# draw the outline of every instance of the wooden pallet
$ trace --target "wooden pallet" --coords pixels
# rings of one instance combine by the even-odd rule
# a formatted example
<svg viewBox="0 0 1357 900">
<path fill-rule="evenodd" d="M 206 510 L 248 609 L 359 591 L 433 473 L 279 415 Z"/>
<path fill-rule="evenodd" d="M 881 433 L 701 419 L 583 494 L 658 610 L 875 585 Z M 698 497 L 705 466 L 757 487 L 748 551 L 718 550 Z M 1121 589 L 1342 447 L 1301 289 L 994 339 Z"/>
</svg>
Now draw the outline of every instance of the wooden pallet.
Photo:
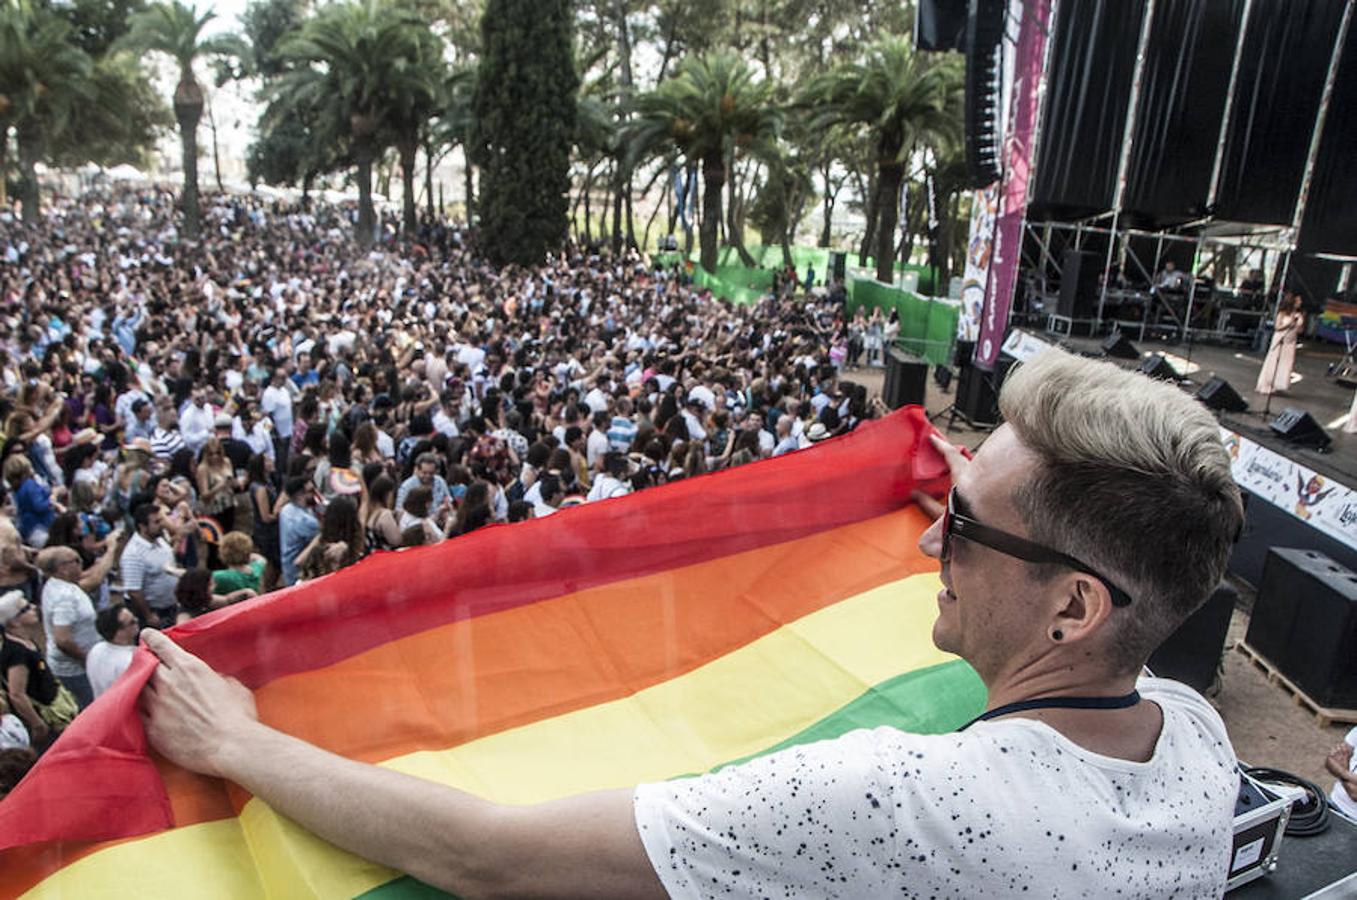
<svg viewBox="0 0 1357 900">
<path fill-rule="evenodd" d="M 1250 646 L 1244 641 L 1240 640 L 1236 645 L 1237 649 L 1266 674 L 1269 682 L 1280 685 L 1292 695 L 1298 705 L 1306 708 L 1314 714 L 1319 725 L 1323 728 L 1335 723 L 1348 724 L 1357 724 L 1357 709 L 1347 709 L 1323 707 L 1311 698 L 1298 686 L 1284 675 L 1273 663 Z"/>
</svg>

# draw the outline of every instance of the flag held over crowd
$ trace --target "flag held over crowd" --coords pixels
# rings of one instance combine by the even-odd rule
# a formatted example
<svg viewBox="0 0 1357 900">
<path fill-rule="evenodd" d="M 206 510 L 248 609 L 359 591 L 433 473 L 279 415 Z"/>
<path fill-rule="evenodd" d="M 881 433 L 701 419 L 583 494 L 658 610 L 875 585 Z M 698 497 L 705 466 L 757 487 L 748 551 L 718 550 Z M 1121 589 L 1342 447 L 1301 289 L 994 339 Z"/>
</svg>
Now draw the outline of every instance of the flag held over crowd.
<svg viewBox="0 0 1357 900">
<path fill-rule="evenodd" d="M 799 453 L 510 526 L 488 528 L 438 546 L 380 554 L 342 572 L 192 621 L 170 632 L 180 644 L 253 690 L 262 721 L 344 756 L 450 784 L 501 802 L 531 803 L 588 790 L 689 775 L 792 745 L 881 724 L 934 733 L 956 727 L 984 707 L 984 688 L 970 667 L 931 646 L 938 566 L 915 546 L 929 520 L 909 500 L 916 489 L 939 495 L 947 487 L 947 466 L 925 440 L 931 429 L 921 410 L 912 407 Z M 138 896 L 414 896 L 429 888 L 336 849 L 281 818 L 234 785 L 188 773 L 150 754 L 137 711 L 137 697 L 155 663 L 142 649 L 127 674 L 65 733 L 0 808 L 0 895 L 88 896 L 136 874 Z"/>
</svg>

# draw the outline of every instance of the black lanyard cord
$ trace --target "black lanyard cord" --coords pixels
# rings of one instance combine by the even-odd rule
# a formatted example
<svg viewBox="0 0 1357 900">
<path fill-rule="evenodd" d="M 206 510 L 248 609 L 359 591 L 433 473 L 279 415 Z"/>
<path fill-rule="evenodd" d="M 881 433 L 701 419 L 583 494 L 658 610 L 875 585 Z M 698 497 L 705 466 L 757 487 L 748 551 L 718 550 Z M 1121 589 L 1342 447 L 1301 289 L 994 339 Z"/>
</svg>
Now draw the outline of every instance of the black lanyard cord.
<svg viewBox="0 0 1357 900">
<path fill-rule="evenodd" d="M 962 731 L 977 723 L 1013 713 L 1048 708 L 1111 710 L 1130 708 L 1142 699 L 1137 689 L 1127 694 L 1113 697 L 1055 697 L 1035 698 L 1007 704 L 985 712 L 970 721 L 957 730 Z"/>
</svg>

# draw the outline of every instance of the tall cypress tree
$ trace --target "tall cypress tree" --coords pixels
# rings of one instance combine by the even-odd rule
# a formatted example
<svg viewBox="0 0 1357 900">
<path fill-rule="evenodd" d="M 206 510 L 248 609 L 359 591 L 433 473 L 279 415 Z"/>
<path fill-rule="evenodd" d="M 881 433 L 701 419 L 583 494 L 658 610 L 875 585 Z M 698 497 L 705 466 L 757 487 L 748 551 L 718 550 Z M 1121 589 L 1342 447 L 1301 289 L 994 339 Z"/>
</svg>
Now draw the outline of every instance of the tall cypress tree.
<svg viewBox="0 0 1357 900">
<path fill-rule="evenodd" d="M 573 18 L 570 0 L 488 0 L 481 22 L 482 48 L 474 100 L 473 160 L 481 168 L 479 246 L 488 259 L 497 264 L 517 263 L 530 265 L 542 262 L 548 252 L 562 246 L 567 234 L 570 151 L 575 130 L 576 98 L 579 82 L 573 56 Z"/>
</svg>

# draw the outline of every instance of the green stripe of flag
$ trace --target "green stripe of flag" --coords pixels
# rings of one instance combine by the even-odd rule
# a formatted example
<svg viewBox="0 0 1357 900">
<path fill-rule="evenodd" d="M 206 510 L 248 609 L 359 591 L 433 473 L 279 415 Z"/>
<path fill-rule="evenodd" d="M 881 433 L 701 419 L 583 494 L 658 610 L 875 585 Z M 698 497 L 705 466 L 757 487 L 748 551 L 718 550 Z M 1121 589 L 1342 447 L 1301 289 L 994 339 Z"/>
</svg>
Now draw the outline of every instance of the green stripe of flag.
<svg viewBox="0 0 1357 900">
<path fill-rule="evenodd" d="M 987 699 L 984 685 L 971 667 L 963 661 L 955 660 L 897 676 L 872 688 L 843 707 L 791 737 L 750 756 L 730 761 L 717 768 L 740 763 L 794 746 L 835 738 L 857 729 L 891 726 L 910 733 L 933 734 L 953 731 L 983 710 Z M 446 900 L 450 895 L 408 876 L 404 876 L 362 893 L 356 900 Z"/>
</svg>

